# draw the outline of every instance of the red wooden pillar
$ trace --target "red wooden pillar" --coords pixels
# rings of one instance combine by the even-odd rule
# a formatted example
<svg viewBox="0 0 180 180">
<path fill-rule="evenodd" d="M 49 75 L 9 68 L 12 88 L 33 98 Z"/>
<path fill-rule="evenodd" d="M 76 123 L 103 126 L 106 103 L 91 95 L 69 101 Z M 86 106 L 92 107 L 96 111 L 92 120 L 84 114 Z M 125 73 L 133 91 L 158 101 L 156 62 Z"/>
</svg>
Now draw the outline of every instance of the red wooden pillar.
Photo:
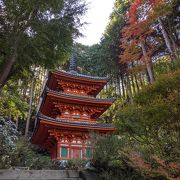
<svg viewBox="0 0 180 180">
<path fill-rule="evenodd" d="M 69 159 L 73 158 L 72 157 L 72 150 L 70 146 L 69 147 Z"/>
<path fill-rule="evenodd" d="M 82 159 L 85 159 L 85 141 L 83 139 L 82 144 Z"/>
<path fill-rule="evenodd" d="M 51 148 L 50 152 L 51 156 L 52 159 L 56 159 L 57 157 L 57 145 L 55 145 L 55 146 Z"/>
<path fill-rule="evenodd" d="M 57 152 L 56 156 L 59 160 L 60 157 L 60 153 L 61 147 L 60 141 L 57 141 Z"/>
</svg>

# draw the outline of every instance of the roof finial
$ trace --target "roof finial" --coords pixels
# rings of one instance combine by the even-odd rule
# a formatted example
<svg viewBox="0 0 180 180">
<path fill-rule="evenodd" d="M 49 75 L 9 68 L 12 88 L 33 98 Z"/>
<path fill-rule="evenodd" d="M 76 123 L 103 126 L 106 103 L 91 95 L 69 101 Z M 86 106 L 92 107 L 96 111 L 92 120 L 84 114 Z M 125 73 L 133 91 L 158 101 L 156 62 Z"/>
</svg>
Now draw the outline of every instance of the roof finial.
<svg viewBox="0 0 180 180">
<path fill-rule="evenodd" d="M 74 54 L 72 54 L 72 57 L 70 59 L 69 71 L 72 73 L 77 73 L 77 61 Z"/>
</svg>

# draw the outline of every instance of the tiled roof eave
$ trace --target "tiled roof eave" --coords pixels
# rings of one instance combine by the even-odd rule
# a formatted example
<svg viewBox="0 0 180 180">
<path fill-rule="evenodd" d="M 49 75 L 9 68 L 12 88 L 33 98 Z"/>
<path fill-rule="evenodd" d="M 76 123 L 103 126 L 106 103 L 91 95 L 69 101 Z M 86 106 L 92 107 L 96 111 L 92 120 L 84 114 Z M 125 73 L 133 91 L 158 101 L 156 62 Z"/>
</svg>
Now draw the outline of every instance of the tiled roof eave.
<svg viewBox="0 0 180 180">
<path fill-rule="evenodd" d="M 61 92 L 54 91 L 50 89 L 46 86 L 46 92 L 49 92 L 62 97 L 66 97 L 78 99 L 83 100 L 89 100 L 87 101 L 91 100 L 89 101 L 104 102 L 108 102 L 113 103 L 115 100 L 115 98 L 109 98 L 103 99 L 99 98 L 87 97 L 75 95 L 70 94 Z"/>
<path fill-rule="evenodd" d="M 40 120 L 47 120 L 47 121 L 56 123 L 61 124 L 68 125 L 66 126 L 70 125 L 78 127 L 80 126 L 83 127 L 89 127 L 100 128 L 107 129 L 105 128 L 110 129 L 116 129 L 111 125 L 113 124 L 107 124 L 103 123 L 105 124 L 101 123 L 93 124 L 87 123 L 73 122 L 66 120 L 68 121 L 62 120 L 57 120 L 53 118 L 48 117 L 42 114 L 39 114 L 38 117 Z"/>
<path fill-rule="evenodd" d="M 75 73 L 71 72 L 68 72 L 59 70 L 57 71 L 55 71 L 55 73 L 59 73 L 60 75 L 60 73 L 70 77 L 78 77 L 88 79 L 99 80 L 103 80 L 108 81 L 108 79 L 109 78 L 105 77 L 91 76 L 77 73 L 73 72 Z"/>
</svg>

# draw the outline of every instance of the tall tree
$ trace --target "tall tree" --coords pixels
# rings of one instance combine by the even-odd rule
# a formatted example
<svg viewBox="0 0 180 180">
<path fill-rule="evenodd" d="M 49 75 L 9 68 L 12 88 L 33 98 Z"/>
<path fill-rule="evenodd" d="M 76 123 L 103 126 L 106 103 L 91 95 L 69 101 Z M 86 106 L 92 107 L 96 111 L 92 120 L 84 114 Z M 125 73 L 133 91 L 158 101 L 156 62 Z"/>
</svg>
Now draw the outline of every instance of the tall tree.
<svg viewBox="0 0 180 180">
<path fill-rule="evenodd" d="M 180 24 L 179 20 L 180 16 L 178 13 L 180 13 L 178 2 L 178 0 L 171 0 L 173 1 L 165 0 L 148 0 L 146 3 L 150 6 L 148 16 L 152 24 L 156 23 L 157 21 L 159 26 L 167 48 L 169 53 L 172 57 L 173 58 L 178 58 L 179 56 L 178 47 L 179 49 L 178 40 L 178 33 Z"/>
<path fill-rule="evenodd" d="M 119 88 L 116 88 L 117 93 L 122 94 L 120 95 L 125 96 L 125 90 L 123 82 L 123 77 L 125 76 L 127 67 L 126 64 L 120 63 L 119 62 L 119 55 L 123 48 L 119 48 L 120 40 L 121 35 L 122 37 L 121 29 L 124 27 L 125 23 L 126 16 L 125 15 L 128 8 L 130 4 L 131 0 L 116 0 L 114 6 L 113 11 L 110 16 L 109 21 L 109 22 L 101 39 L 99 44 L 94 45 L 90 47 L 86 46 L 86 47 L 78 45 L 76 48 L 80 55 L 78 55 L 78 59 L 80 59 L 79 64 L 83 71 L 81 72 L 86 73 L 90 73 L 94 75 L 102 76 L 106 76 L 110 79 L 109 84 L 114 84 L 112 85 Z M 96 66 L 93 65 L 95 64 Z"/>
<path fill-rule="evenodd" d="M 1 48 L 0 53 L 0 89 L 4 86 L 8 79 L 15 73 L 19 72 L 23 69 L 30 69 L 32 65 L 40 65 L 46 68 L 52 68 L 61 62 L 66 59 L 74 38 L 79 35 L 78 26 L 79 28 L 82 24 L 79 17 L 85 13 L 86 9 L 85 4 L 83 0 L 57 0 L 53 1 L 49 0 L 48 1 L 24 0 L 23 1 L 19 0 L 11 1 L 13 0 L 0 0 L 0 44 Z"/>
<path fill-rule="evenodd" d="M 149 20 L 145 17 L 146 15 L 146 10 L 140 8 L 141 2 L 141 0 L 134 0 L 129 9 L 128 14 L 128 19 L 127 24 L 123 29 L 123 35 L 122 40 L 123 42 L 121 46 L 121 47 L 125 49 L 120 58 L 123 59 L 120 61 L 129 62 L 136 62 L 140 59 L 141 63 L 145 64 L 148 75 L 150 82 L 154 82 L 154 77 L 152 68 L 151 53 L 152 49 L 147 50 L 148 46 L 148 38 L 152 33 L 153 29 L 149 26 Z"/>
</svg>

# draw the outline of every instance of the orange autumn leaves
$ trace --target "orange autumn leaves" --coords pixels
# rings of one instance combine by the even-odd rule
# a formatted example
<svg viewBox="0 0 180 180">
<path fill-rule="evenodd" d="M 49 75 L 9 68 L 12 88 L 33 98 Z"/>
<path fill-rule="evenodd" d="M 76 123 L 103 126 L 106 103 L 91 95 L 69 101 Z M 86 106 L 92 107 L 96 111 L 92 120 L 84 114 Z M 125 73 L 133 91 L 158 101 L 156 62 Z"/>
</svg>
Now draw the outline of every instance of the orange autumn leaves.
<svg viewBox="0 0 180 180">
<path fill-rule="evenodd" d="M 166 14 L 170 11 L 171 6 L 169 5 L 167 0 L 134 0 L 131 5 L 127 14 L 126 26 L 123 28 L 122 33 L 122 37 L 120 41 L 120 46 L 123 50 L 123 53 L 119 55 L 120 59 L 120 63 L 130 63 L 134 62 L 147 63 L 144 61 L 151 59 L 151 58 L 153 54 L 156 50 L 159 44 L 159 40 L 158 37 L 152 35 L 155 31 L 154 26 L 154 22 L 156 22 L 158 17 L 162 16 Z M 141 45 L 142 44 L 145 46 L 146 52 L 144 55 L 143 53 Z"/>
</svg>

